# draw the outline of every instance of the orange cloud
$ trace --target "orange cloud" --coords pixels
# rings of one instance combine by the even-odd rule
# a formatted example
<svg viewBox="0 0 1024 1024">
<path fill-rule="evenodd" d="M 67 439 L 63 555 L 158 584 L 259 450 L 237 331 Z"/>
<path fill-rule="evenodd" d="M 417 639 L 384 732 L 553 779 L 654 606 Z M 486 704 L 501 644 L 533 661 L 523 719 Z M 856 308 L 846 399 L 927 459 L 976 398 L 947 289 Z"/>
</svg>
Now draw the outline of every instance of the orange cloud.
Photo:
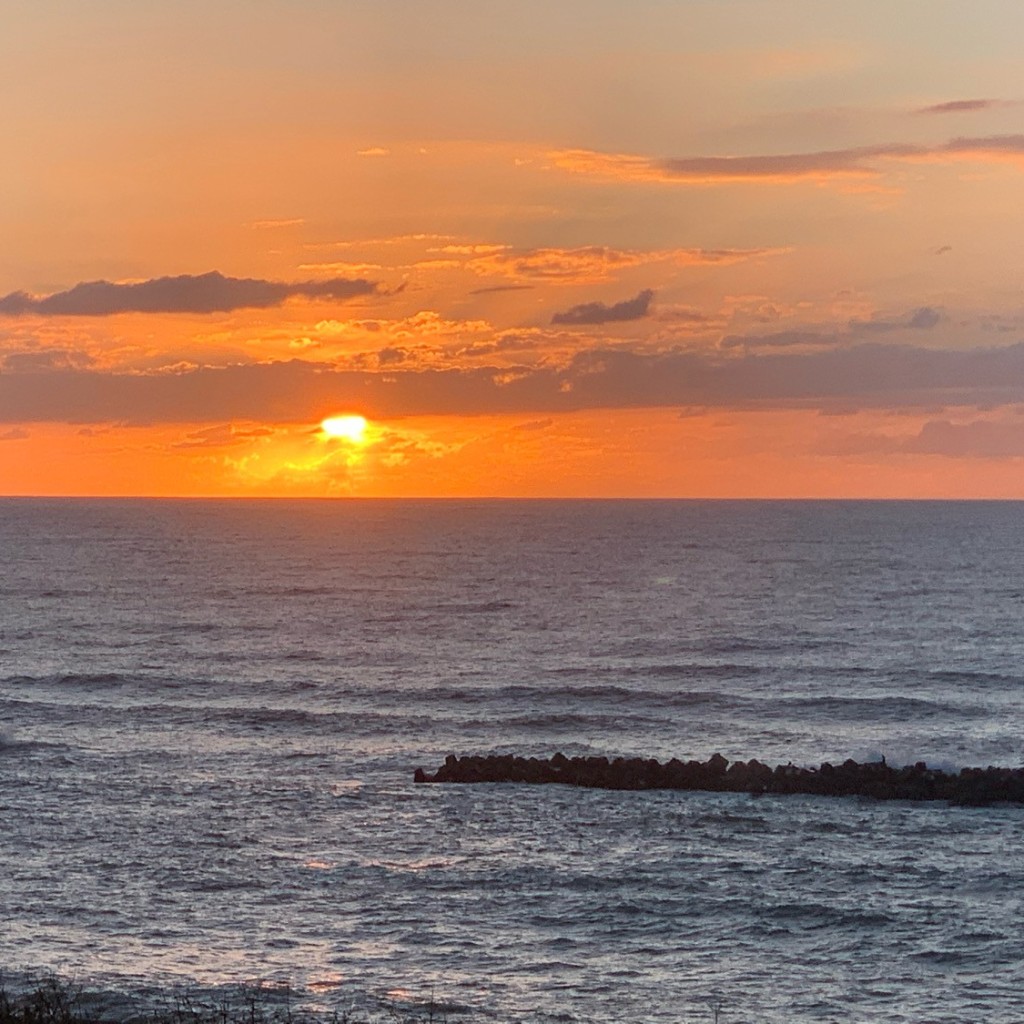
<svg viewBox="0 0 1024 1024">
<path fill-rule="evenodd" d="M 930 147 L 910 144 L 891 144 L 803 153 L 739 156 L 710 156 L 662 159 L 630 154 L 611 154 L 581 149 L 555 151 L 547 154 L 555 167 L 576 174 L 627 182 L 647 182 L 702 186 L 738 183 L 787 184 L 806 182 L 821 184 L 835 182 L 848 184 L 851 179 L 868 179 L 880 176 L 879 162 L 948 162 L 956 160 L 968 160 L 985 163 L 1003 161 L 1024 162 L 1024 135 L 1012 134 L 973 138 L 956 138 L 937 146 Z"/>
<path fill-rule="evenodd" d="M 470 259 L 467 265 L 479 275 L 499 275 L 516 280 L 530 280 L 558 284 L 592 283 L 609 280 L 619 271 L 662 262 L 670 262 L 680 266 L 718 264 L 727 265 L 762 256 L 783 253 L 786 249 L 733 249 L 713 250 L 685 248 L 666 250 L 625 250 L 602 246 L 587 246 L 574 248 L 543 248 L 528 250 L 500 250 Z"/>
<path fill-rule="evenodd" d="M 260 230 L 277 229 L 302 226 L 306 223 L 304 218 L 289 218 L 287 219 L 269 219 L 259 220 L 251 222 L 249 226 L 255 230 Z"/>
<path fill-rule="evenodd" d="M 334 337 L 373 336 L 378 339 L 384 337 L 405 341 L 428 336 L 460 336 L 492 331 L 492 325 L 486 320 L 457 320 L 444 318 L 438 312 L 431 310 L 420 310 L 410 316 L 395 320 L 380 319 L 326 320 L 316 323 L 316 330 L 322 338 Z"/>
<path fill-rule="evenodd" d="M 300 270 L 307 271 L 346 274 L 364 274 L 368 272 L 376 273 L 386 269 L 379 263 L 332 261 L 334 262 L 303 263 L 298 266 Z"/>
<path fill-rule="evenodd" d="M 196 430 L 188 434 L 184 440 L 174 443 L 173 447 L 181 449 L 204 448 L 222 448 L 243 445 L 257 439 L 273 436 L 274 431 L 267 427 L 258 427 L 247 429 L 241 429 L 232 424 L 222 424 Z"/>
<path fill-rule="evenodd" d="M 741 182 L 786 183 L 801 181 L 827 181 L 834 178 L 865 178 L 875 176 L 879 173 L 863 163 L 867 157 L 880 155 L 876 150 L 852 150 L 799 154 L 738 157 L 700 157 L 684 159 L 659 159 L 629 154 L 609 154 L 577 149 L 554 152 L 548 155 L 555 167 L 574 173 L 622 181 L 707 185 Z"/>
</svg>

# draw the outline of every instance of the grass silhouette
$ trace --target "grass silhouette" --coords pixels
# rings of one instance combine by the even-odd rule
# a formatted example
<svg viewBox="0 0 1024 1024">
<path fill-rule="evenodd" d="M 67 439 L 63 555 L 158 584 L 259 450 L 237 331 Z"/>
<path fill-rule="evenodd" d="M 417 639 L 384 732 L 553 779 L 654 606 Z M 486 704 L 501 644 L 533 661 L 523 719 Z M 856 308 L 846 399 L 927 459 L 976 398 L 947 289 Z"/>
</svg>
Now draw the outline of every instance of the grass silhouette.
<svg viewBox="0 0 1024 1024">
<path fill-rule="evenodd" d="M 25 988 L 10 990 L 0 981 L 0 1024 L 445 1024 L 445 1007 L 431 999 L 420 1006 L 385 1004 L 374 1010 L 336 1010 L 319 1013 L 293 1006 L 289 990 L 269 990 L 245 986 L 223 992 L 215 997 L 197 998 L 183 992 L 170 994 L 170 1006 L 155 1009 L 140 997 L 90 992 L 52 977 L 46 977 Z"/>
</svg>

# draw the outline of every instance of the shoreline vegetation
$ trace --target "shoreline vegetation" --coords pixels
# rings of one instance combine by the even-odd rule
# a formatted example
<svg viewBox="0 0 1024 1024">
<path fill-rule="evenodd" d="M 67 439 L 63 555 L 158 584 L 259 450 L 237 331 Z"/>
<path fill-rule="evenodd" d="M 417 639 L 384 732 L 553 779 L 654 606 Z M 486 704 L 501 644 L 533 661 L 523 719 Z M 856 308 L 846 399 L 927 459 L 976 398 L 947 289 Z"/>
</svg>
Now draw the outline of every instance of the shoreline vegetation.
<svg viewBox="0 0 1024 1024">
<path fill-rule="evenodd" d="M 771 767 L 756 760 L 730 762 L 718 752 L 705 762 L 673 759 L 663 764 L 654 759 L 591 757 L 568 758 L 559 752 L 547 759 L 526 758 L 513 755 L 449 756 L 434 774 L 419 768 L 414 772 L 415 783 L 489 783 L 562 784 L 579 787 L 619 790 L 675 790 L 748 793 L 755 796 L 793 794 L 836 797 L 857 796 L 880 800 L 945 801 L 954 806 L 978 807 L 1001 803 L 1024 804 L 1024 768 L 964 768 L 957 773 L 929 768 L 925 762 L 892 768 L 884 761 L 860 763 L 850 759 L 836 766 L 826 762 L 815 768 L 790 764 Z"/>
<path fill-rule="evenodd" d="M 430 999 L 416 1004 L 383 1002 L 376 1006 L 313 1010 L 302 1005 L 300 994 L 284 986 L 241 985 L 225 987 L 199 996 L 188 990 L 171 988 L 155 996 L 81 987 L 53 975 L 11 984 L 0 978 L 0 1024 L 444 1024 L 452 1013 L 461 1017 L 465 1009 Z"/>
</svg>

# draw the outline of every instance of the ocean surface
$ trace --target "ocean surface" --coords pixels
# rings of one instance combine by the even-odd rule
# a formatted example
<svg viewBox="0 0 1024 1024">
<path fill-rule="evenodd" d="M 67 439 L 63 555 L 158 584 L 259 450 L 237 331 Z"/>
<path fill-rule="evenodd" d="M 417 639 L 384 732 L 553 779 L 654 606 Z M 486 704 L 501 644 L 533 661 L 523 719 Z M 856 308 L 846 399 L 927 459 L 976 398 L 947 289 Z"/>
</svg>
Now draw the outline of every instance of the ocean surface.
<svg viewBox="0 0 1024 1024">
<path fill-rule="evenodd" d="M 0 500 L 0 963 L 4 979 L 46 971 L 102 991 L 214 993 L 240 983 L 291 987 L 296 1004 L 316 1008 L 415 1007 L 432 998 L 451 1022 L 709 1022 L 755 1024 L 806 1022 L 1007 1022 L 1024 1020 L 1024 808 L 670 792 L 596 792 L 557 786 L 414 786 L 414 768 L 436 769 L 447 753 L 591 754 L 744 759 L 803 764 L 882 757 L 946 767 L 1024 764 L 1024 504 L 926 502 L 134 501 Z"/>
</svg>

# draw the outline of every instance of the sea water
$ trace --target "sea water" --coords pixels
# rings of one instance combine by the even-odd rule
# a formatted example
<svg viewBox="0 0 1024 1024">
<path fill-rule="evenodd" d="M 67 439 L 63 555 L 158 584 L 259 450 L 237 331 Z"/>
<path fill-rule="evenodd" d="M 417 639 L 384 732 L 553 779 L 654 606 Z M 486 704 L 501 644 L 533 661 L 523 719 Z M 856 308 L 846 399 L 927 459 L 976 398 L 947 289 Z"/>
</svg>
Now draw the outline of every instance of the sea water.
<svg viewBox="0 0 1024 1024">
<path fill-rule="evenodd" d="M 0 500 L 0 965 L 7 977 L 45 971 L 93 988 L 130 993 L 205 992 L 240 983 L 287 985 L 303 1005 L 328 1009 L 436 1001 L 451 1020 L 603 1022 L 811 1022 L 1024 1020 L 1024 808 L 731 794 L 587 791 L 557 786 L 414 786 L 414 768 L 436 769 L 448 752 L 754 758 L 773 764 L 877 758 L 945 767 L 1024 764 L 1024 506 L 1012 503 L 392 501 L 124 501 Z"/>
</svg>

